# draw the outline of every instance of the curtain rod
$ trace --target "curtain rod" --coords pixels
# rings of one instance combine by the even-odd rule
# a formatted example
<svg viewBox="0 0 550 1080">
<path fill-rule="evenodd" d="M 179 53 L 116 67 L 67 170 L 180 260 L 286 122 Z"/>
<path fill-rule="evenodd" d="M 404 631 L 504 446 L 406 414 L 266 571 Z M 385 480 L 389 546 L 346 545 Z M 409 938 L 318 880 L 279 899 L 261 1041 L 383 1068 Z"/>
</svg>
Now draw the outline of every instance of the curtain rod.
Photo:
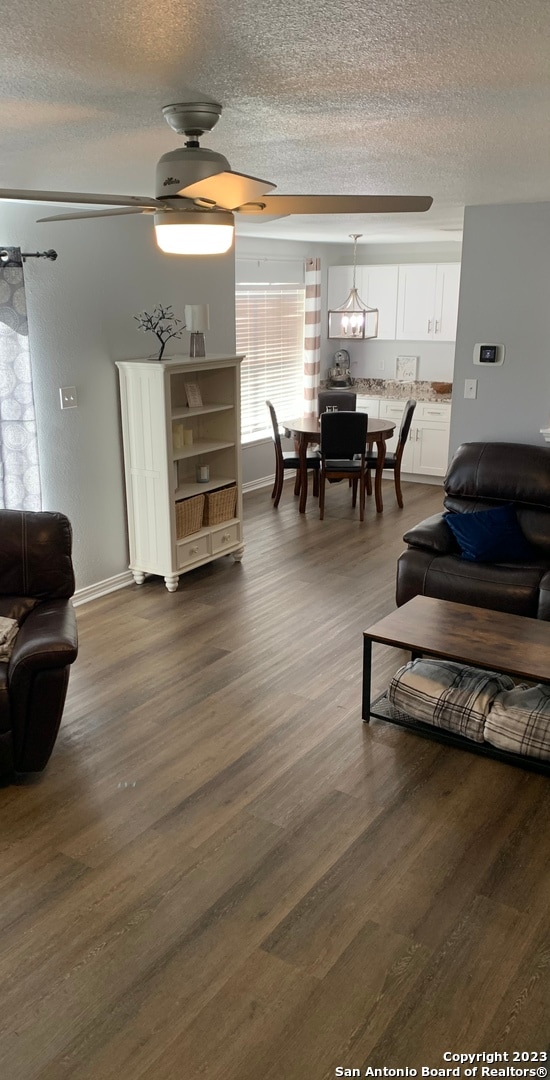
<svg viewBox="0 0 550 1080">
<path fill-rule="evenodd" d="M 24 261 L 29 258 L 34 258 L 47 259 L 51 261 L 55 261 L 59 255 L 53 248 L 43 252 L 37 252 L 29 253 L 22 252 L 17 248 L 7 247 L 5 248 L 0 248 L 0 266 L 21 266 Z"/>
</svg>

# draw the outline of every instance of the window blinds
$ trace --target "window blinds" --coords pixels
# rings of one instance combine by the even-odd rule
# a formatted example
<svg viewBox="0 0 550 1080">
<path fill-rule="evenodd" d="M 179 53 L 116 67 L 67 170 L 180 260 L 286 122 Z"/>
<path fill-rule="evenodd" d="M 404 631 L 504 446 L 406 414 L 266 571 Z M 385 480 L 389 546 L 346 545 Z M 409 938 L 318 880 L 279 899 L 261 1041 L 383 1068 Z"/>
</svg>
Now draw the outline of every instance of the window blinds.
<svg viewBox="0 0 550 1080">
<path fill-rule="evenodd" d="M 287 419 L 303 414 L 303 361 L 305 290 L 302 284 L 258 285 L 247 284 L 236 287 L 236 336 L 237 352 L 247 355 L 241 366 L 241 393 L 242 435 L 244 442 L 252 437 L 272 433 L 265 401 L 271 400 L 280 418 Z"/>
</svg>

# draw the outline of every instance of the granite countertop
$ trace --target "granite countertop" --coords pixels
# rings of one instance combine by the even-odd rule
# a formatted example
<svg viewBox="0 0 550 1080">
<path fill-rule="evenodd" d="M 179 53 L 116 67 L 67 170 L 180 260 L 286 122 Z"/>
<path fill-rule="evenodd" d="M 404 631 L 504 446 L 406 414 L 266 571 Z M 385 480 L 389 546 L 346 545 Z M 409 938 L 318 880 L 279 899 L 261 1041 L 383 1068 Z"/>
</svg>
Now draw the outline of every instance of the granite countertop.
<svg viewBox="0 0 550 1080">
<path fill-rule="evenodd" d="M 442 403 L 449 403 L 452 399 L 452 393 L 436 393 L 433 382 L 425 381 L 405 382 L 401 381 L 367 378 L 358 378 L 353 381 L 352 388 L 356 393 L 380 398 L 407 400 L 411 397 L 418 401 L 425 402 L 436 401 Z M 327 380 L 321 380 L 321 388 L 327 388 Z"/>
</svg>

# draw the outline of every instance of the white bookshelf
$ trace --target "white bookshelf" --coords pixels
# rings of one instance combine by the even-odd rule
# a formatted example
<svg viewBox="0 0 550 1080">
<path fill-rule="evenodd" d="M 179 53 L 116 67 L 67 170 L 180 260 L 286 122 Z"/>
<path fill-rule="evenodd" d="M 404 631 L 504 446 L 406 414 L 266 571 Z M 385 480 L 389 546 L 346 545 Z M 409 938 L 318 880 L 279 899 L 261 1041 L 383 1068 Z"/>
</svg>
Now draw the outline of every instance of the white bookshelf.
<svg viewBox="0 0 550 1080">
<path fill-rule="evenodd" d="M 146 359 L 116 361 L 119 372 L 130 555 L 130 568 L 137 584 L 142 584 L 147 575 L 161 575 L 170 592 L 177 590 L 180 576 L 198 566 L 228 554 L 238 561 L 243 554 L 242 507 L 242 479 L 240 445 L 240 366 L 243 356 L 214 356 L 201 358 L 174 357 L 161 361 Z M 236 513 L 226 521 L 200 528 L 191 535 L 178 536 L 176 506 L 186 500 L 233 485 L 237 488 Z M 202 406 L 188 407 L 184 383 L 194 382 L 200 389 Z M 197 468 L 208 465 L 209 480 L 197 482 Z M 181 446 L 182 428 L 188 443 Z"/>
</svg>

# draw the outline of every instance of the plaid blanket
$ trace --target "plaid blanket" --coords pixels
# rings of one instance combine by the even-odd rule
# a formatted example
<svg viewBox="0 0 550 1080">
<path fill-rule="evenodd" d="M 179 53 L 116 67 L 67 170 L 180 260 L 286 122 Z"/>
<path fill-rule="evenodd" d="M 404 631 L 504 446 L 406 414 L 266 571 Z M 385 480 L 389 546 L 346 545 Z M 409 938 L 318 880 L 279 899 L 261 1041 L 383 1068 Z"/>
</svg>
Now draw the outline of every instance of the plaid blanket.
<svg viewBox="0 0 550 1080">
<path fill-rule="evenodd" d="M 484 739 L 494 746 L 504 750 L 545 760 L 550 760 L 550 687 L 540 684 L 532 687 L 519 686 L 510 691 L 499 693 L 495 698 L 484 728 Z"/>
<path fill-rule="evenodd" d="M 485 671 L 451 661 L 432 659 L 420 659 L 410 662 L 398 670 L 390 683 L 387 696 L 394 707 L 414 719 L 454 732 L 479 743 L 484 742 L 484 726 L 494 700 L 499 693 L 513 689 L 514 683 L 509 677 L 489 671 Z"/>
<path fill-rule="evenodd" d="M 17 620 L 10 618 L 0 616 L 0 661 L 6 661 L 10 659 L 14 644 L 19 628 Z"/>
</svg>

